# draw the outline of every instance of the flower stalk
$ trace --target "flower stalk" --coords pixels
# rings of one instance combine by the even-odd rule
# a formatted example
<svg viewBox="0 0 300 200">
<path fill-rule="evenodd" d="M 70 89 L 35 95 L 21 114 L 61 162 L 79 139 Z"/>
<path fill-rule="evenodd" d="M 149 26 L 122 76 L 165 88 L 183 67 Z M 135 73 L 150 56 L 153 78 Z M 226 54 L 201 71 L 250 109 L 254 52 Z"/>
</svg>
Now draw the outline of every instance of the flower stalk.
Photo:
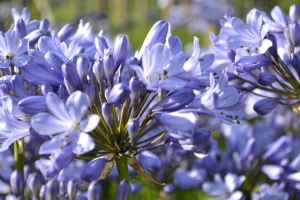
<svg viewBox="0 0 300 200">
<path fill-rule="evenodd" d="M 117 168 L 119 176 L 119 180 L 127 179 L 129 183 L 130 183 L 130 176 L 129 173 L 128 168 L 127 161 L 125 156 L 121 156 L 119 159 L 115 158 Z M 133 200 L 133 196 L 132 191 L 131 184 L 130 184 L 130 188 L 131 188 L 130 194 L 128 200 Z"/>
</svg>

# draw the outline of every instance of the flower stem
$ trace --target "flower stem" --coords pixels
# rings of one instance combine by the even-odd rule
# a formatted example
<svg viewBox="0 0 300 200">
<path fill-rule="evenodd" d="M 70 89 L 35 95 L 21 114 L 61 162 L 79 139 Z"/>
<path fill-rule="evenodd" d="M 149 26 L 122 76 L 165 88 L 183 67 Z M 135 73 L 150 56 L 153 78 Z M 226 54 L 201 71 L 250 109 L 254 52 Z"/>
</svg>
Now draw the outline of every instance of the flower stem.
<svg viewBox="0 0 300 200">
<path fill-rule="evenodd" d="M 130 177 L 128 169 L 127 161 L 125 156 L 123 156 L 119 159 L 120 160 L 116 159 L 116 164 L 119 176 L 120 183 L 123 179 L 127 179 L 130 185 L 131 188 Z M 129 200 L 133 200 L 132 188 L 128 199 Z"/>
<path fill-rule="evenodd" d="M 23 175 L 23 155 L 21 151 L 20 153 L 20 148 L 17 140 L 16 142 L 15 140 L 14 145 L 14 151 L 15 165 L 15 169 L 19 170 Z"/>
<path fill-rule="evenodd" d="M 23 164 L 24 166 L 23 159 L 23 140 L 18 140 L 14 142 L 14 153 L 15 165 L 15 169 L 20 171 L 23 175 L 24 178 L 24 168 Z M 25 193 L 26 188 L 24 186 L 24 195 L 26 199 L 28 199 L 26 195 L 26 191 Z M 23 181 L 24 183 L 24 180 Z"/>
</svg>

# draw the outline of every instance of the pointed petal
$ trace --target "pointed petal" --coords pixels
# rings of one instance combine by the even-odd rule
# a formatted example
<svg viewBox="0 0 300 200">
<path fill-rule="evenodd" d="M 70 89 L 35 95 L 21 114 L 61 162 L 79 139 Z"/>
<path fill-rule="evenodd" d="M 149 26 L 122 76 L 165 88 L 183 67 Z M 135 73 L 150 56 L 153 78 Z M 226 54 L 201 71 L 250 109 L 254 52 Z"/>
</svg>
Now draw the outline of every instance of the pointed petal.
<svg viewBox="0 0 300 200">
<path fill-rule="evenodd" d="M 95 144 L 93 139 L 88 135 L 90 134 L 84 133 L 79 133 L 81 134 L 77 134 L 76 137 L 73 138 L 71 143 L 72 149 L 74 153 L 80 155 L 88 152 L 94 149 Z"/>
<path fill-rule="evenodd" d="M 53 135 L 59 133 L 65 132 L 69 130 L 71 128 L 72 124 L 67 122 L 62 121 L 51 115 L 47 113 L 40 113 L 32 117 L 31 124 L 32 128 L 37 132 L 42 135 Z"/>
<path fill-rule="evenodd" d="M 272 46 L 272 41 L 267 39 L 264 39 L 262 42 L 262 43 L 257 52 L 260 54 L 262 54 L 266 52 L 269 48 L 270 47 Z"/>
<path fill-rule="evenodd" d="M 50 91 L 47 95 L 46 100 L 47 106 L 48 108 L 52 113 L 55 117 L 62 121 L 68 122 L 71 121 L 71 118 L 68 113 L 65 105 L 61 100 L 55 93 L 51 92 Z"/>
<path fill-rule="evenodd" d="M 54 136 L 51 140 L 47 141 L 41 145 L 39 152 L 39 154 L 50 154 L 54 153 L 62 147 L 64 142 L 60 139 L 55 137 Z"/>
<path fill-rule="evenodd" d="M 72 119 L 78 122 L 80 122 L 84 115 L 88 109 L 88 100 L 87 96 L 83 93 L 79 91 L 76 91 L 70 95 L 66 102 L 66 106 L 69 114 Z"/>
<path fill-rule="evenodd" d="M 240 35 L 248 39 L 253 39 L 254 36 L 246 26 L 240 19 L 234 17 L 233 19 L 232 17 L 232 26 L 235 31 Z"/>
<path fill-rule="evenodd" d="M 83 132 L 89 132 L 93 130 L 97 127 L 100 120 L 100 117 L 98 116 L 99 115 L 94 114 L 90 115 L 86 118 L 81 121 L 80 126 L 80 130 Z"/>
<path fill-rule="evenodd" d="M 183 80 L 175 77 L 170 77 L 168 78 L 167 78 L 165 83 L 162 88 L 168 91 L 170 91 L 174 89 L 178 89 L 182 88 L 186 85 L 186 81 Z"/>
</svg>

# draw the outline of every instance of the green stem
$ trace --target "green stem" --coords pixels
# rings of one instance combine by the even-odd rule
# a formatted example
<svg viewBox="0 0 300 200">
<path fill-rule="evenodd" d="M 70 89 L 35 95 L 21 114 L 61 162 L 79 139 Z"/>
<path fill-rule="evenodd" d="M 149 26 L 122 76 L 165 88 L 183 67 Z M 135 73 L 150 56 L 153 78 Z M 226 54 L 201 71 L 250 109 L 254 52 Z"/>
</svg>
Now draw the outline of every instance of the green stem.
<svg viewBox="0 0 300 200">
<path fill-rule="evenodd" d="M 128 169 L 127 161 L 125 156 L 122 156 L 118 161 L 116 158 L 116 164 L 119 176 L 120 183 L 123 179 L 127 179 L 130 185 L 131 188 L 130 177 Z M 132 190 L 131 190 L 128 200 L 133 200 L 133 197 Z"/>
<path fill-rule="evenodd" d="M 15 165 L 15 169 L 18 170 L 24 175 L 23 153 L 20 151 L 23 151 L 23 149 L 20 149 L 18 142 L 19 141 L 15 141 L 14 144 L 14 153 Z M 27 188 L 24 188 L 24 195 L 27 200 L 25 189 Z M 18 140 L 21 141 L 23 144 L 23 141 L 22 140 Z M 22 177 L 24 177 L 23 175 Z M 23 181 L 24 183 L 24 180 Z"/>
<path fill-rule="evenodd" d="M 15 141 L 14 144 L 14 151 L 15 165 L 15 169 L 19 170 L 23 175 L 23 154 L 19 152 L 19 146 L 18 141 Z"/>
</svg>

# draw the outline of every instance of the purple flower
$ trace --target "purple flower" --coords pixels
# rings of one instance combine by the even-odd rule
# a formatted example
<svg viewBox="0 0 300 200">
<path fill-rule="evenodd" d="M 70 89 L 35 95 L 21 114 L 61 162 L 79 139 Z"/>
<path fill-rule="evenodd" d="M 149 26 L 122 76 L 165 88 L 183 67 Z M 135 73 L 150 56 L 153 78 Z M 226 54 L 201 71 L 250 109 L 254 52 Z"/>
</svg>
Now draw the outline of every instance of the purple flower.
<svg viewBox="0 0 300 200">
<path fill-rule="evenodd" d="M 221 199 L 241 199 L 243 195 L 242 191 L 237 191 L 237 189 L 241 186 L 245 179 L 245 176 L 238 176 L 234 174 L 229 173 L 225 175 L 224 181 L 223 181 L 220 175 L 216 174 L 214 177 L 214 182 L 208 181 L 204 182 L 202 188 L 203 191 L 208 194 L 212 196 L 217 197 Z"/>
<path fill-rule="evenodd" d="M 170 90 L 177 89 L 184 87 L 187 81 L 182 80 L 173 76 L 178 73 L 183 67 L 185 61 L 184 56 L 180 56 L 175 59 L 171 61 L 170 58 L 171 55 L 168 46 L 161 44 L 156 44 L 151 48 L 147 45 L 143 54 L 143 68 L 139 67 L 141 66 L 133 65 L 131 66 L 136 72 L 141 81 L 146 85 L 148 90 L 157 91 L 163 89 L 170 91 Z"/>
<path fill-rule="evenodd" d="M 32 128 L 37 132 L 43 135 L 57 135 L 50 140 L 44 143 L 41 147 L 40 151 L 44 154 L 51 153 L 69 144 L 71 144 L 73 152 L 76 154 L 82 154 L 91 151 L 94 147 L 95 143 L 91 137 L 87 132 L 94 130 L 97 126 L 100 119 L 98 115 L 94 114 L 90 115 L 86 118 L 83 117 L 88 109 L 88 99 L 86 95 L 79 91 L 72 93 L 67 100 L 65 104 L 61 101 L 57 95 L 51 92 L 47 94 L 46 101 L 49 110 L 51 111 L 52 115 L 48 113 L 40 113 L 34 116 L 31 121 Z"/>
<path fill-rule="evenodd" d="M 0 68 L 7 68 L 11 65 L 18 67 L 21 67 L 25 65 L 29 62 L 30 58 L 29 56 L 25 54 L 27 51 L 28 40 L 23 38 L 20 42 L 20 36 L 18 32 L 10 29 L 5 33 L 5 37 L 3 37 L 1 33 L 0 36 Z"/>
</svg>

